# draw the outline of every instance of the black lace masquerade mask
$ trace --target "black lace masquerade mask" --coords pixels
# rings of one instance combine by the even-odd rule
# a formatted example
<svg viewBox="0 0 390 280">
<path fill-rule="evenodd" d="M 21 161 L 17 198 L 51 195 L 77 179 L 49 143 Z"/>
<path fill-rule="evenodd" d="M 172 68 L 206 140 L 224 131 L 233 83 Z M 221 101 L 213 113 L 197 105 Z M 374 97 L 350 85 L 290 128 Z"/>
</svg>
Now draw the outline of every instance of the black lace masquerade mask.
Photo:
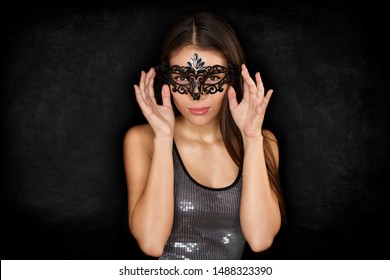
<svg viewBox="0 0 390 280">
<path fill-rule="evenodd" d="M 170 84 L 172 92 L 177 92 L 181 94 L 190 94 L 194 100 L 199 100 L 204 93 L 209 94 L 214 94 L 218 92 L 222 92 L 225 84 L 231 85 L 235 79 L 240 75 L 240 67 L 231 63 L 226 67 L 220 65 L 208 66 L 204 66 L 205 62 L 195 53 L 193 57 L 187 62 L 188 66 L 182 66 L 174 65 L 169 67 L 167 61 L 156 67 L 157 75 L 164 80 L 164 83 Z"/>
</svg>

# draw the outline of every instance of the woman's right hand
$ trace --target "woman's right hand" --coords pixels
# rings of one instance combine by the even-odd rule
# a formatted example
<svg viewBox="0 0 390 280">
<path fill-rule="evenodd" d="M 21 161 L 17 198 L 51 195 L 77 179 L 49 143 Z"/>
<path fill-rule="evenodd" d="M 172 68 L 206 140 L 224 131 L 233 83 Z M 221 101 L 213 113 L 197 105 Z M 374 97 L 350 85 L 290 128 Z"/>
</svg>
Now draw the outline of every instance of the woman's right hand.
<svg viewBox="0 0 390 280">
<path fill-rule="evenodd" d="M 151 68 L 148 73 L 142 71 L 139 85 L 134 85 L 136 95 L 136 99 L 145 117 L 149 123 L 153 130 L 156 138 L 162 137 L 163 138 L 172 138 L 173 140 L 173 135 L 175 120 L 174 112 L 173 111 L 170 96 L 170 90 L 168 85 L 164 85 L 161 92 L 162 98 L 162 105 L 158 105 L 156 101 L 153 87 L 154 83 L 154 79 L 156 75 L 154 68 Z"/>
</svg>

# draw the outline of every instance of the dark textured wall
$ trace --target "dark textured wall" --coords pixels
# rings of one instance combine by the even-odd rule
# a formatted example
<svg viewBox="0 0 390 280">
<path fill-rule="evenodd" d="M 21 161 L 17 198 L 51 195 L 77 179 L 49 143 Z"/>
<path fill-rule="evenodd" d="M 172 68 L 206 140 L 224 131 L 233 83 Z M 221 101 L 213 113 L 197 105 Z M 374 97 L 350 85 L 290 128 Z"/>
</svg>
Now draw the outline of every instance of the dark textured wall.
<svg viewBox="0 0 390 280">
<path fill-rule="evenodd" d="M 201 1 L 186 3 L 171 1 L 158 2 L 144 1 L 140 4 L 128 4 L 124 1 L 110 2 L 64 2 L 54 4 L 40 3 L 16 6 L 2 11 L 2 49 L 1 69 L 2 93 L 1 100 L 3 136 L 2 155 L 4 176 L 1 188 L 2 226 L 2 259 L 145 259 L 130 234 L 127 225 L 127 197 L 122 157 L 122 140 L 127 128 L 145 121 L 135 101 L 132 85 L 137 82 L 141 69 L 146 70 L 158 63 L 159 45 L 164 32 L 172 17 L 191 10 L 216 12 L 224 16 L 235 28 L 246 52 L 249 70 L 261 71 L 265 87 L 274 89 L 274 93 L 264 124 L 274 131 L 280 143 L 281 179 L 288 210 L 288 224 L 283 227 L 270 250 L 260 254 L 246 252 L 244 258 L 295 259 L 376 259 L 388 256 L 382 254 L 389 245 L 389 231 L 382 227 L 386 224 L 389 153 L 387 134 L 389 126 L 388 44 L 384 42 L 386 16 L 384 10 L 376 5 L 306 2 L 264 4 L 259 0 L 257 8 L 244 1 Z"/>
</svg>

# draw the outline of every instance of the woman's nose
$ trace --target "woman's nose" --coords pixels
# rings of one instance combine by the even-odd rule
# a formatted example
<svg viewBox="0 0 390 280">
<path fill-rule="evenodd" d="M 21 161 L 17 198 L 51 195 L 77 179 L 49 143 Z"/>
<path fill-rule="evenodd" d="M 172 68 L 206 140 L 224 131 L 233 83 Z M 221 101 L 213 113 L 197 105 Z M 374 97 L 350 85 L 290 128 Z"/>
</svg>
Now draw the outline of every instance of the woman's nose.
<svg viewBox="0 0 390 280">
<path fill-rule="evenodd" d="M 191 93 L 193 100 L 205 99 L 207 97 L 202 93 L 204 93 L 203 90 L 202 86 L 198 81 L 194 81 L 193 85 L 193 89 Z"/>
</svg>

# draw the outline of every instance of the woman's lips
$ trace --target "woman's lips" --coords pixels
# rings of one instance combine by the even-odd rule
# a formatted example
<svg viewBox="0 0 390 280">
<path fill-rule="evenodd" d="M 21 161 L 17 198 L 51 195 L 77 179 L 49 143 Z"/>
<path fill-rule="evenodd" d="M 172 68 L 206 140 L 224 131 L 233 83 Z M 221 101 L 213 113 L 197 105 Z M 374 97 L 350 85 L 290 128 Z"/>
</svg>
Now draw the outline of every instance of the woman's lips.
<svg viewBox="0 0 390 280">
<path fill-rule="evenodd" d="M 210 107 L 194 107 L 192 108 L 188 108 L 188 110 L 191 114 L 199 116 L 206 114 L 209 111 Z"/>
</svg>

